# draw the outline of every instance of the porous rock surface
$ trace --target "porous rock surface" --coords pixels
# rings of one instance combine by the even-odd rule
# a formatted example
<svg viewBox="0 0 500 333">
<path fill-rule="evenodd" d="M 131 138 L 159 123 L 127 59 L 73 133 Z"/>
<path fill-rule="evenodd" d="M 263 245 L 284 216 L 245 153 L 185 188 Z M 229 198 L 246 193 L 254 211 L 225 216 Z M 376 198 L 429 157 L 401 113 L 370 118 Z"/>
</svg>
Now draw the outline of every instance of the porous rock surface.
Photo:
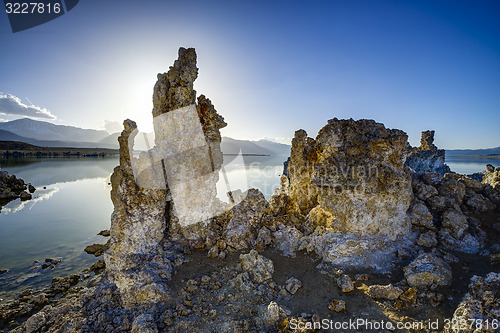
<svg viewBox="0 0 500 333">
<path fill-rule="evenodd" d="M 243 192 L 239 190 L 228 192 L 230 203 L 221 202 L 217 197 L 217 184 L 223 159 L 220 147 L 221 136 L 219 130 L 227 125 L 217 112 L 209 99 L 202 95 L 197 98 L 193 86 L 198 73 L 195 50 L 179 48 L 179 57 L 167 73 L 159 74 L 153 95 L 153 108 L 155 139 L 155 146 L 135 157 L 133 153 L 134 136 L 138 133 L 136 123 L 130 120 L 124 120 L 124 130 L 119 138 L 120 148 L 120 165 L 116 167 L 111 178 L 112 187 L 111 196 L 114 206 L 111 222 L 109 249 L 105 254 L 106 268 L 109 278 L 117 287 L 126 306 L 133 306 L 143 303 L 156 303 L 167 298 L 168 285 L 167 281 L 171 276 L 173 262 L 166 253 L 173 247 L 180 246 L 186 248 L 194 247 L 210 249 L 209 256 L 223 258 L 230 252 L 254 246 L 259 233 L 261 216 L 269 205 L 260 191 L 253 189 Z"/>
<path fill-rule="evenodd" d="M 477 219 L 473 215 L 493 212 L 498 206 L 500 192 L 492 187 L 468 176 L 454 173 L 446 173 L 444 176 L 437 172 L 419 173 L 411 172 L 413 193 L 408 213 L 412 226 L 412 230 L 419 233 L 417 244 L 426 248 L 432 248 L 436 246 L 446 249 L 469 253 L 478 253 L 484 246 L 486 235 Z"/>
<path fill-rule="evenodd" d="M 240 254 L 241 268 L 242 270 L 247 271 L 251 274 L 252 278 L 255 282 L 263 282 L 271 278 L 274 271 L 274 266 L 271 260 L 260 255 L 255 250 L 251 250 L 248 254 Z"/>
<path fill-rule="evenodd" d="M 298 204 L 301 214 L 306 215 L 315 207 L 319 205 L 323 210 L 331 214 L 335 220 L 329 224 L 339 232 L 353 232 L 363 235 L 384 235 L 393 240 L 400 235 L 408 235 L 409 227 L 405 215 L 409 205 L 411 194 L 411 184 L 408 170 L 404 166 L 404 152 L 408 136 L 403 131 L 386 129 L 384 125 L 371 120 L 341 120 L 333 118 L 319 132 L 316 139 L 309 138 L 304 130 L 297 131 L 292 142 L 291 159 L 288 165 L 290 186 L 285 190 L 289 197 Z"/>
<path fill-rule="evenodd" d="M 429 253 L 423 253 L 416 258 L 411 264 L 404 268 L 405 277 L 411 287 L 418 289 L 425 288 L 429 288 L 434 289 L 440 286 L 449 285 L 451 282 L 452 274 L 450 266 L 443 260 Z"/>
<path fill-rule="evenodd" d="M 459 324 L 445 328 L 444 332 L 462 332 L 466 333 L 479 332 L 497 332 L 500 328 L 498 321 L 500 317 L 500 273 L 491 272 L 484 277 L 476 276 L 473 277 L 469 286 L 469 291 L 458 306 L 453 315 L 452 322 Z M 463 323 L 469 323 L 464 326 Z"/>
<path fill-rule="evenodd" d="M 143 302 L 157 302 L 165 296 L 166 289 L 164 280 L 170 277 L 172 263 L 163 255 L 164 251 L 163 247 L 166 241 L 190 233 L 179 222 L 182 213 L 176 214 L 175 205 L 182 207 L 188 199 L 193 208 L 193 213 L 197 218 L 207 213 L 205 209 L 217 205 L 215 185 L 218 179 L 217 171 L 222 163 L 219 129 L 226 125 L 222 117 L 217 114 L 210 101 L 202 95 L 196 100 L 196 93 L 193 88 L 194 81 L 197 77 L 196 56 L 194 49 L 179 48 L 179 57 L 167 73 L 159 74 L 153 95 L 153 110 L 156 146 L 136 158 L 132 156 L 134 138 L 137 133 L 137 127 L 134 121 L 128 120 L 124 121 L 124 130 L 119 138 L 120 150 L 120 165 L 116 167 L 111 178 L 112 187 L 111 196 L 115 208 L 111 220 L 111 229 L 110 250 L 104 255 L 109 278 L 116 284 L 122 295 L 124 304 L 132 305 Z M 203 191 L 195 196 L 191 195 L 191 191 L 177 190 L 186 184 L 175 183 L 179 168 L 196 175 L 178 174 L 190 180 L 186 186 L 193 186 L 192 191 Z M 207 199 L 211 202 L 203 206 L 203 202 L 194 202 L 196 198 Z M 178 191 L 177 200 L 172 200 L 172 191 Z M 187 160 L 193 168 L 181 168 Z M 183 124 L 195 124 L 186 129 Z M 191 136 L 189 130 L 195 131 L 201 129 Z M 167 169 L 172 172 L 167 176 Z M 175 153 L 181 157 L 174 158 Z M 173 164 L 165 165 L 174 160 Z M 175 151 L 172 147 L 180 149 Z"/>
<path fill-rule="evenodd" d="M 270 199 L 270 207 L 264 215 L 276 229 L 277 246 L 285 247 L 287 253 L 302 249 L 315 252 L 325 260 L 340 265 L 368 267 L 379 269 L 386 264 L 378 265 L 391 260 L 386 256 L 395 250 L 394 241 L 411 241 L 410 228 L 410 219 L 406 216 L 412 195 L 411 181 L 409 169 L 404 165 L 407 136 L 403 131 L 387 129 L 384 125 L 371 120 L 340 120 L 335 118 L 328 121 L 327 125 L 322 128 L 315 139 L 308 137 L 304 130 L 296 131 L 292 143 L 290 159 L 287 165 L 288 175 L 282 176 L 281 187 Z"/>
<path fill-rule="evenodd" d="M 34 193 L 35 189 L 31 184 L 26 184 L 24 180 L 16 177 L 16 175 L 9 175 L 7 171 L 0 171 L 0 211 L 2 206 L 8 202 L 16 199 L 20 197 L 22 201 L 29 200 L 33 197 L 30 193 Z M 29 193 L 25 190 L 29 189 Z"/>
<path fill-rule="evenodd" d="M 142 302 L 155 302 L 161 300 L 166 290 L 161 276 L 152 272 L 156 268 L 161 268 L 164 273 L 163 278 L 168 278 L 171 271 L 170 262 L 162 256 L 161 240 L 165 237 L 167 193 L 167 189 L 145 189 L 138 186 L 135 181 L 131 163 L 131 157 L 129 149 L 129 140 L 133 140 L 133 134 L 137 133 L 135 122 L 128 120 L 123 122 L 125 128 L 119 138 L 120 150 L 120 165 L 115 168 L 111 178 L 112 189 L 111 196 L 114 208 L 111 218 L 109 249 L 104 255 L 107 272 L 111 281 L 115 283 L 120 291 L 125 305 L 130 305 Z"/>
<path fill-rule="evenodd" d="M 396 300 L 402 293 L 403 295 L 403 290 L 400 288 L 391 284 L 387 285 L 372 285 L 368 288 L 367 293 L 370 297 L 377 299 L 381 299 Z"/>
<path fill-rule="evenodd" d="M 409 147 L 408 156 L 405 163 L 416 172 L 437 172 L 441 174 L 450 173 L 450 168 L 445 163 L 445 150 L 439 149 L 433 144 L 435 131 L 431 130 L 423 131 L 421 135 L 421 146 L 413 148 Z"/>
<path fill-rule="evenodd" d="M 487 168 L 483 178 L 482 183 L 487 184 L 488 184 L 495 189 L 500 190 L 500 166 L 495 169 L 491 168 Z"/>
</svg>

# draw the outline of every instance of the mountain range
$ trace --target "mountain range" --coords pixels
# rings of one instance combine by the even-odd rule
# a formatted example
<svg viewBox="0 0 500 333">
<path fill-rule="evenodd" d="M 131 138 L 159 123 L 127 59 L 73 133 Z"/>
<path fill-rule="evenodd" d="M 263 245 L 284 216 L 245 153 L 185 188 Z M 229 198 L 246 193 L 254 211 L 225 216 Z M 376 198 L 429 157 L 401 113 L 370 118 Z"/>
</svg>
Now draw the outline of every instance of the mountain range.
<svg viewBox="0 0 500 333">
<path fill-rule="evenodd" d="M 58 125 L 47 122 L 34 120 L 27 118 L 0 123 L 0 141 L 11 141 L 24 142 L 33 145 L 43 147 L 63 147 L 86 148 L 105 148 L 118 149 L 118 137 L 121 133 L 114 133 L 110 134 L 103 130 L 85 129 L 72 126 Z M 241 154 L 270 155 L 288 156 L 290 152 L 290 145 L 281 144 L 268 140 L 262 140 L 254 141 L 233 139 L 228 137 L 222 137 L 221 148 L 224 154 L 238 154 L 241 150 Z M 147 150 L 154 145 L 154 134 L 140 132 L 135 139 L 134 148 L 138 150 Z"/>
<path fill-rule="evenodd" d="M 85 129 L 73 126 L 59 125 L 47 122 L 26 118 L 0 123 L 0 141 L 14 141 L 23 142 L 42 147 L 63 147 L 86 148 L 105 148 L 118 149 L 118 144 L 117 139 L 120 133 L 114 133 L 110 134 L 103 130 Z M 246 154 L 282 156 L 288 156 L 290 153 L 290 145 L 283 144 L 267 140 L 249 141 L 251 140 L 238 140 L 223 136 L 221 144 L 222 151 L 226 154 Z M 500 147 L 486 149 L 466 149 L 446 150 L 447 157 L 468 156 L 477 156 L 500 155 Z M 154 133 L 140 133 L 136 136 L 134 148 L 138 150 L 147 150 L 154 145 Z"/>
<path fill-rule="evenodd" d="M 465 156 L 481 156 L 496 155 L 500 155 L 500 147 L 494 147 L 496 148 L 482 149 L 464 149 L 450 150 L 446 150 L 446 156 L 450 157 Z"/>
<path fill-rule="evenodd" d="M 78 127 L 62 125 L 57 125 L 49 122 L 39 121 L 27 118 L 23 118 L 7 122 L 0 123 L 0 130 L 2 130 L 17 134 L 17 135 L 37 140 L 48 141 L 88 142 L 95 142 L 103 139 L 110 135 L 105 130 L 83 129 Z"/>
</svg>

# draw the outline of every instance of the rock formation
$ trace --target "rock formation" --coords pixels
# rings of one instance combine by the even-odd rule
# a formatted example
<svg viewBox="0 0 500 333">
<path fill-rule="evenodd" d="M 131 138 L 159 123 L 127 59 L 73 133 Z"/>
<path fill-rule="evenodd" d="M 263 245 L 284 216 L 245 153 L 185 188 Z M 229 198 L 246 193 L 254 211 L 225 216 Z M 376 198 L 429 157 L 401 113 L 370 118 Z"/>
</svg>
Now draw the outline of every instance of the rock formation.
<svg viewBox="0 0 500 333">
<path fill-rule="evenodd" d="M 467 325 L 461 325 L 458 330 L 456 326 L 448 325 L 443 332 L 456 332 L 458 331 L 466 333 L 481 332 L 498 332 L 500 325 L 499 321 L 500 309 L 500 273 L 490 272 L 486 277 L 474 276 L 473 277 L 469 286 L 469 291 L 463 299 L 455 311 L 451 323 L 474 323 Z"/>
<path fill-rule="evenodd" d="M 308 215 L 316 206 L 332 216 L 333 221 L 323 227 L 330 227 L 339 232 L 353 232 L 364 236 L 371 235 L 382 235 L 392 240 L 399 236 L 408 234 L 409 228 L 406 217 L 411 195 L 411 184 L 408 170 L 404 166 L 404 152 L 408 136 L 403 131 L 386 129 L 384 125 L 371 120 L 340 120 L 333 118 L 319 132 L 316 139 L 309 138 L 304 130 L 297 131 L 292 142 L 291 157 L 288 165 L 290 186 L 285 189 L 286 194 L 298 204 L 301 214 Z"/>
<path fill-rule="evenodd" d="M 153 109 L 155 137 L 155 146 L 134 158 L 133 151 L 134 138 L 138 131 L 133 121 L 125 119 L 123 132 L 119 138 L 120 148 L 120 165 L 116 167 L 111 178 L 112 188 L 111 195 L 114 206 L 111 222 L 109 249 L 105 254 L 106 268 L 111 281 L 115 283 L 121 294 L 123 303 L 128 306 L 149 302 L 155 303 L 167 297 L 168 283 L 173 267 L 173 260 L 168 254 L 171 248 L 178 246 L 204 248 L 209 249 L 208 256 L 224 258 L 229 252 L 255 246 L 261 225 L 261 217 L 268 204 L 260 191 L 251 189 L 243 193 L 239 190 L 228 192 L 229 204 L 218 199 L 216 186 L 223 160 L 220 144 L 221 140 L 220 129 L 227 125 L 217 112 L 209 99 L 202 95 L 197 98 L 192 85 L 197 76 L 196 55 L 194 49 L 180 48 L 179 57 L 167 73 L 159 74 L 153 95 Z M 262 236 L 259 241 L 264 244 L 271 243 Z"/>
<path fill-rule="evenodd" d="M 216 185 L 222 161 L 220 129 L 226 125 L 209 100 L 201 94 L 197 100 L 193 84 L 197 77 L 196 56 L 194 49 L 180 48 L 178 58 L 167 73 L 159 74 L 153 95 L 153 110 L 155 135 L 155 147 L 133 158 L 133 144 L 137 129 L 136 123 L 128 119 L 124 123 L 124 130 L 119 138 L 120 150 L 120 165 L 116 167 L 111 178 L 112 188 L 111 195 L 115 210 L 112 215 L 110 249 L 105 255 L 106 267 L 111 280 L 116 284 L 126 305 L 131 305 L 143 302 L 157 302 L 165 296 L 166 288 L 165 279 L 169 278 L 172 264 L 164 254 L 163 244 L 174 238 L 189 237 L 187 225 L 208 219 L 226 208 L 216 197 Z"/>
<path fill-rule="evenodd" d="M 450 266 L 443 260 L 429 253 L 421 253 L 411 264 L 404 268 L 405 277 L 410 286 L 416 289 L 427 288 L 435 289 L 440 286 L 449 285 L 451 282 L 452 274 Z"/>
<path fill-rule="evenodd" d="M 22 201 L 29 200 L 33 197 L 30 193 L 34 193 L 35 189 L 31 184 L 26 184 L 23 179 L 18 178 L 14 175 L 9 175 L 7 171 L 0 171 L 0 211 L 2 206 L 10 201 L 20 198 Z M 29 189 L 29 193 L 25 190 Z"/>
<path fill-rule="evenodd" d="M 421 143 L 420 147 L 414 148 L 409 148 L 408 156 L 405 163 L 416 172 L 437 172 L 443 175 L 452 171 L 450 169 L 445 163 L 445 150 L 440 150 L 433 144 L 435 131 L 431 130 L 427 131 L 423 131 L 421 137 Z"/>
<path fill-rule="evenodd" d="M 490 212 L 494 210 L 500 202 L 500 191 L 467 176 L 463 175 L 448 173 L 442 176 L 438 173 L 412 173 L 413 198 L 408 213 L 414 230 L 420 233 L 417 244 L 427 248 L 432 248 L 438 245 L 444 248 L 470 253 L 477 253 L 484 245 L 485 235 L 476 218 L 466 215 Z"/>
<path fill-rule="evenodd" d="M 164 283 L 159 275 L 152 272 L 156 268 L 163 268 L 163 278 L 168 278 L 171 270 L 171 263 L 162 256 L 163 252 L 161 242 L 165 236 L 167 203 L 167 189 L 145 189 L 136 184 L 131 160 L 132 156 L 129 146 L 137 132 L 136 123 L 127 119 L 124 123 L 125 128 L 119 138 L 120 150 L 120 165 L 115 168 L 111 178 L 112 189 L 111 194 L 114 210 L 111 217 L 110 242 L 110 249 L 104 256 L 106 267 L 110 280 L 116 284 L 121 293 L 124 305 L 129 305 L 142 302 L 155 302 L 161 300 L 165 292 Z"/>
<path fill-rule="evenodd" d="M 228 192 L 229 204 L 218 199 L 216 186 L 223 161 L 220 130 L 227 124 L 204 95 L 197 97 L 193 85 L 198 73 L 195 50 L 180 48 L 178 58 L 167 73 L 159 74 L 153 93 L 155 141 L 153 148 L 134 157 L 133 144 L 137 129 L 134 121 L 126 120 L 120 138 L 120 164 L 113 172 L 111 197 L 115 208 L 113 213 L 109 249 L 105 254 L 106 270 L 110 279 L 117 286 L 125 306 L 158 302 L 168 298 L 168 281 L 175 265 L 169 250 L 175 247 L 208 249 L 208 257 L 224 259 L 229 253 L 248 248 L 262 249 L 270 245 L 280 249 L 285 255 L 294 256 L 297 249 L 315 252 L 325 260 L 339 266 L 370 267 L 380 271 L 389 271 L 397 249 L 418 246 L 430 250 L 437 246 L 476 254 L 483 245 L 485 236 L 475 220 L 464 214 L 493 210 L 500 202 L 500 193 L 490 186 L 462 175 L 442 174 L 449 170 L 444 163 L 444 152 L 433 145 L 434 131 L 423 132 L 421 146 L 411 150 L 407 159 L 407 136 L 403 131 L 388 129 L 372 120 L 329 120 L 313 140 L 304 130 L 296 131 L 280 188 L 267 203 L 261 192 L 254 189 Z"/>
<path fill-rule="evenodd" d="M 482 183 L 491 185 L 494 189 L 499 190 L 500 190 L 500 167 L 495 168 L 491 165 L 487 165 L 486 171 L 482 180 Z"/>
<path fill-rule="evenodd" d="M 396 245 L 391 242 L 398 240 L 411 241 L 409 220 L 407 213 L 412 194 L 409 169 L 404 165 L 407 136 L 403 131 L 386 129 L 384 125 L 371 120 L 340 120 L 335 118 L 330 120 L 319 132 L 316 139 L 310 138 L 304 130 L 296 131 L 292 144 L 290 159 L 287 166 L 288 175 L 282 176 L 281 189 L 271 197 L 270 206 L 264 219 L 278 229 L 274 232 L 275 244 L 286 253 L 290 254 L 299 249 L 315 252 L 325 260 L 340 265 L 367 267 L 382 269 L 389 253 L 393 252 Z"/>
</svg>

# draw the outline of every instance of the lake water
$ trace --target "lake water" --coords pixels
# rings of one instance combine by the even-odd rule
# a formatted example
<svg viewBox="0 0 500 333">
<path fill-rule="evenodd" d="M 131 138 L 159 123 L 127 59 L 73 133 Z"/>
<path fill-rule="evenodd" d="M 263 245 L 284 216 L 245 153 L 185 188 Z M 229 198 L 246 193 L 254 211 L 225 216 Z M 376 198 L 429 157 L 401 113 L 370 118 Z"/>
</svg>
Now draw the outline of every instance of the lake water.
<svg viewBox="0 0 500 333">
<path fill-rule="evenodd" d="M 113 208 L 110 198 L 110 189 L 109 178 L 118 161 L 117 157 L 95 158 L 62 158 L 0 159 L 0 167 L 34 185 L 37 189 L 30 201 L 21 202 L 19 199 L 11 202 L 2 208 L 0 214 L 0 269 L 8 268 L 10 272 L 0 275 L 0 299 L 7 300 L 25 289 L 49 286 L 52 278 L 80 272 L 96 261 L 96 257 L 86 254 L 83 250 L 86 245 L 106 242 L 107 238 L 96 235 L 99 231 L 110 228 L 110 218 Z M 268 199 L 279 184 L 279 178 L 283 169 L 284 156 L 225 156 L 224 172 L 228 178 L 229 186 L 223 181 L 222 170 L 218 185 L 219 197 L 224 200 L 227 190 L 259 188 Z M 500 160 L 488 159 L 455 159 L 448 160 L 451 169 L 461 173 L 471 173 L 484 170 L 487 163 L 499 166 Z M 54 269 L 41 269 L 35 260 L 42 262 L 49 257 L 63 259 Z"/>
<path fill-rule="evenodd" d="M 471 174 L 477 172 L 484 171 L 486 168 L 486 164 L 490 164 L 496 167 L 500 166 L 500 159 L 484 158 L 478 158 L 456 157 L 450 157 L 446 159 L 446 163 L 448 164 L 452 171 L 462 174 Z"/>
<path fill-rule="evenodd" d="M 49 286 L 53 277 L 62 276 L 80 272 L 97 260 L 94 256 L 86 254 L 83 250 L 89 244 L 106 242 L 107 238 L 96 235 L 99 231 L 110 228 L 110 218 L 113 208 L 110 198 L 111 187 L 109 179 L 114 167 L 119 163 L 117 157 L 95 158 L 36 158 L 24 159 L 18 158 L 0 159 L 0 168 L 32 184 L 37 188 L 32 200 L 22 202 L 18 199 L 11 202 L 0 210 L 0 269 L 8 268 L 10 272 L 0 275 L 0 297 L 4 302 L 25 289 Z M 269 198 L 273 191 L 279 184 L 279 177 L 283 169 L 282 162 L 287 158 L 278 156 L 232 157 L 225 157 L 224 171 L 229 181 L 229 187 L 224 183 L 222 172 L 218 186 L 220 199 L 227 200 L 226 191 L 240 188 L 244 190 L 250 187 L 258 187 Z M 35 260 L 43 262 L 46 258 L 59 258 L 63 260 L 52 269 L 41 269 Z"/>
</svg>

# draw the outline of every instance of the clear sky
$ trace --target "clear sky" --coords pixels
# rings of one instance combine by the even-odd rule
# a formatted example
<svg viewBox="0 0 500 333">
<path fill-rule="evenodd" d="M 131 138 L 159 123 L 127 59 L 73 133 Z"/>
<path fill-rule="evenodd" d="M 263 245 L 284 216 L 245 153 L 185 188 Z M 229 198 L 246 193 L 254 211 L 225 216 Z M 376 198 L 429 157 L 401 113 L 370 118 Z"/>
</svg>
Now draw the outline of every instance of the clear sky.
<svg viewBox="0 0 500 333">
<path fill-rule="evenodd" d="M 166 72 L 177 56 L 178 46 L 195 47 L 198 54 L 199 77 L 195 84 L 196 91 L 210 98 L 228 124 L 222 135 L 247 139 L 272 138 L 292 138 L 295 130 L 303 127 L 312 137 L 331 118 L 369 118 L 384 123 L 387 127 L 403 129 L 409 134 L 411 145 L 418 145 L 421 130 L 436 129 L 436 144 L 442 148 L 483 148 L 500 146 L 500 1 L 444 1 L 434 0 L 396 1 L 385 0 L 305 1 L 192 1 L 150 0 L 138 1 L 82 0 L 73 10 L 54 20 L 29 30 L 12 34 L 5 12 L 0 13 L 0 94 L 15 96 L 28 106 L 32 104 L 39 108 L 28 114 L 44 116 L 40 120 L 88 128 L 107 128 L 113 131 L 126 118 L 137 120 L 142 130 L 151 130 L 152 93 L 157 72 Z M 0 115 L 3 120 L 17 119 L 20 115 Z"/>
</svg>

